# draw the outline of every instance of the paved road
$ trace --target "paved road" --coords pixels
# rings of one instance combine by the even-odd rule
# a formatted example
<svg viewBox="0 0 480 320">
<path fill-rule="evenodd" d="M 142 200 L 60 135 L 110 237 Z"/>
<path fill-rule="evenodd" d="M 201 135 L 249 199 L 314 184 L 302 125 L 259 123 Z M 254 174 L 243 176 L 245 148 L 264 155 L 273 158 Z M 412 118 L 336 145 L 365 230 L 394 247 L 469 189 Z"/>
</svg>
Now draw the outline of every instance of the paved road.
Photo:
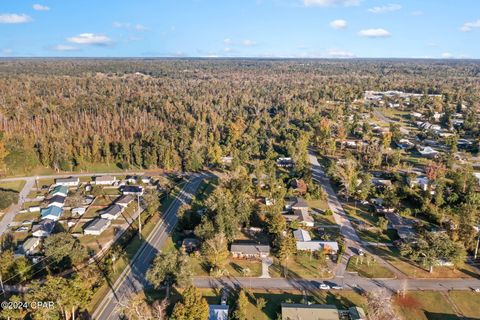
<svg viewBox="0 0 480 320">
<path fill-rule="evenodd" d="M 459 290 L 470 290 L 473 288 L 480 288 L 480 279 L 388 279 L 388 280 L 364 278 L 347 274 L 343 277 L 337 277 L 331 280 L 307 279 L 295 279 L 273 278 L 268 279 L 256 278 L 236 278 L 232 277 L 224 278 L 197 277 L 193 279 L 194 286 L 203 288 L 239 287 L 269 290 L 319 290 L 319 284 L 323 282 L 330 285 L 336 284 L 342 286 L 345 290 L 354 289 L 360 289 L 366 291 L 385 288 L 393 292 L 401 290 L 429 290 L 436 291 Z"/>
<path fill-rule="evenodd" d="M 312 169 L 312 176 L 313 180 L 321 185 L 327 194 L 327 200 L 329 207 L 333 212 L 333 216 L 336 222 L 340 227 L 340 231 L 345 239 L 346 250 L 342 257 L 342 261 L 336 271 L 336 276 L 343 276 L 345 273 L 348 260 L 352 255 L 358 254 L 358 249 L 361 248 L 361 240 L 353 227 L 344 210 L 334 190 L 331 185 L 329 178 L 326 175 L 316 156 L 313 151 L 309 151 L 309 159 Z"/>
<path fill-rule="evenodd" d="M 201 182 L 207 176 L 204 174 L 193 174 L 188 182 L 180 192 L 176 199 L 170 205 L 164 215 L 162 223 L 158 224 L 151 233 L 144 244 L 133 258 L 129 265 L 120 276 L 113 286 L 112 291 L 104 298 L 95 312 L 93 313 L 92 318 L 97 320 L 119 319 L 119 314 L 118 301 L 123 302 L 132 293 L 141 290 L 147 283 L 144 277 L 147 270 L 152 260 L 164 245 L 167 238 L 177 222 L 177 218 L 176 214 L 181 205 L 185 203 L 189 203 L 196 192 Z"/>
<path fill-rule="evenodd" d="M 68 174 L 68 173 L 63 174 L 51 175 L 34 176 L 22 177 L 18 177 L 4 178 L 0 179 L 0 182 L 4 182 L 24 180 L 35 179 L 53 179 L 71 177 L 84 177 L 97 176 L 108 175 L 113 176 L 136 175 L 142 175 L 146 172 L 130 171 L 125 171 L 123 172 L 114 172 L 94 173 L 90 172 L 82 173 L 72 173 Z M 148 172 L 148 174 L 156 174 L 156 172 Z"/>
<path fill-rule="evenodd" d="M 28 177 L 21 180 L 27 180 L 23 188 L 19 194 L 19 202 L 16 204 L 11 206 L 7 211 L 2 218 L 0 222 L 0 236 L 7 230 L 14 219 L 15 215 L 20 211 L 30 192 L 35 182 L 35 177 Z"/>
</svg>

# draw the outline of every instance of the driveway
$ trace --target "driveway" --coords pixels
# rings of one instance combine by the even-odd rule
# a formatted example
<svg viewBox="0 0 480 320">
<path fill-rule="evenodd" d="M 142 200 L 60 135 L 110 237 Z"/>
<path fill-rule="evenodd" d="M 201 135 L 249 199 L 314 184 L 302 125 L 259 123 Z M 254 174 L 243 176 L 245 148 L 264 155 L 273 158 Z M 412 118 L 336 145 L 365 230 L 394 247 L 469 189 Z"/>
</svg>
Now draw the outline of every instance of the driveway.
<svg viewBox="0 0 480 320">
<path fill-rule="evenodd" d="M 23 188 L 19 194 L 19 200 L 17 204 L 11 205 L 4 215 L 0 222 L 0 236 L 7 230 L 14 219 L 15 215 L 20 211 L 23 205 L 26 201 L 31 190 L 35 183 L 35 177 L 30 177 L 23 180 L 27 180 Z"/>
</svg>

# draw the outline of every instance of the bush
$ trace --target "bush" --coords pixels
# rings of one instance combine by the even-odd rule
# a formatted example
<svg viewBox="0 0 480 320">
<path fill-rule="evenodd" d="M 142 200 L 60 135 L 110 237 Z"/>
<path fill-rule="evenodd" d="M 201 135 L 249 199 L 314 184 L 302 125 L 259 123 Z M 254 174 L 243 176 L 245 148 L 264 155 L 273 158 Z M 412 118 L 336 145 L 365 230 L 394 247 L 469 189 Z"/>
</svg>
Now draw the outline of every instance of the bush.
<svg viewBox="0 0 480 320">
<path fill-rule="evenodd" d="M 333 211 L 331 209 L 327 209 L 324 213 L 324 215 L 328 216 L 332 216 L 333 215 Z"/>
<path fill-rule="evenodd" d="M 11 205 L 18 202 L 19 197 L 18 193 L 12 190 L 10 190 L 0 189 L 0 210 L 6 209 L 7 208 Z"/>
</svg>

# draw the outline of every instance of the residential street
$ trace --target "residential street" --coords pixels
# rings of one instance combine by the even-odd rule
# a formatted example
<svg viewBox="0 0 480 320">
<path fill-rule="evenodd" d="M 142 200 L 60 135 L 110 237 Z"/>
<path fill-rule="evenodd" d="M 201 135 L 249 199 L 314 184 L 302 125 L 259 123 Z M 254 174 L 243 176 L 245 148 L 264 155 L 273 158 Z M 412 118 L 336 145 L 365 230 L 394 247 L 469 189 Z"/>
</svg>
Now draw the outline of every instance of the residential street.
<svg viewBox="0 0 480 320">
<path fill-rule="evenodd" d="M 163 222 L 156 226 L 132 260 L 128 266 L 113 285 L 112 290 L 107 294 L 93 314 L 92 318 L 97 320 L 118 319 L 119 306 L 118 303 L 123 303 L 128 295 L 132 293 L 140 290 L 146 285 L 145 274 L 152 260 L 164 245 L 167 238 L 177 223 L 177 218 L 176 214 L 181 205 L 191 201 L 201 182 L 205 178 L 206 174 L 193 174 L 188 182 L 180 192 L 176 198 L 170 205 L 164 214 Z"/>
<path fill-rule="evenodd" d="M 19 202 L 16 204 L 11 206 L 3 216 L 0 222 L 0 236 L 7 230 L 14 219 L 15 215 L 20 211 L 30 192 L 35 183 L 35 177 L 28 177 L 19 180 L 25 180 L 25 184 L 23 188 L 19 194 Z M 1 181 L 15 181 L 13 180 L 0 180 Z"/>
</svg>

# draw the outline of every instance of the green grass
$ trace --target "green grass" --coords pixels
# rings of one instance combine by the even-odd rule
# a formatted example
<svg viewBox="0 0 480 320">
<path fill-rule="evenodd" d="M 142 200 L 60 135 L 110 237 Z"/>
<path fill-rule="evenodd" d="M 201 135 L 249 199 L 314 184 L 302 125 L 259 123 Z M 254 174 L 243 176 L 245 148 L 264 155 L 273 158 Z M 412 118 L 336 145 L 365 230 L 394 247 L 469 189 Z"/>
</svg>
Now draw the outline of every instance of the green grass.
<svg viewBox="0 0 480 320">
<path fill-rule="evenodd" d="M 40 218 L 40 213 L 36 212 L 31 212 L 33 213 L 27 212 L 25 213 L 19 213 L 15 215 L 14 220 L 16 222 L 22 222 L 26 220 L 36 220 Z"/>
<path fill-rule="evenodd" d="M 252 277 L 257 277 L 261 275 L 261 262 L 257 260 L 246 260 L 229 258 L 226 268 L 226 275 L 234 277 L 243 277 L 244 275 L 242 271 L 248 268 L 251 272 L 245 276 Z M 192 257 L 191 260 L 193 271 L 196 276 L 209 276 L 209 272 L 205 267 L 202 261 L 201 257 Z"/>
<path fill-rule="evenodd" d="M 415 263 L 401 256 L 398 249 L 393 247 L 370 247 L 373 253 L 381 257 L 396 268 L 408 276 L 415 278 L 464 278 L 479 277 L 480 273 L 476 268 L 466 265 L 458 269 L 454 269 L 449 267 L 435 267 L 431 273 Z"/>
<path fill-rule="evenodd" d="M 397 311 L 401 315 L 403 319 L 428 320 L 448 320 L 459 319 L 455 314 L 455 313 L 448 301 L 441 292 L 425 291 L 416 291 L 412 292 L 408 292 L 404 298 L 397 297 L 395 303 Z"/>
<path fill-rule="evenodd" d="M 372 258 L 368 256 L 360 257 L 362 256 L 354 256 L 349 259 L 347 266 L 347 271 L 352 272 L 358 272 L 359 276 L 370 278 L 396 278 L 393 272 L 375 261 L 367 260 Z"/>
<path fill-rule="evenodd" d="M 295 278 L 320 278 L 327 279 L 332 278 L 333 275 L 329 269 L 326 262 L 316 258 L 313 254 L 311 257 L 309 253 L 297 253 L 288 259 L 286 267 L 280 265 L 279 261 L 275 257 L 273 265 L 269 269 L 270 275 L 273 277 L 280 277 Z"/>
<path fill-rule="evenodd" d="M 26 182 L 24 180 L 20 180 L 18 181 L 12 181 L 4 182 L 0 182 L 0 189 L 11 190 L 18 192 L 20 192 L 23 188 Z"/>
<path fill-rule="evenodd" d="M 480 319 L 480 293 L 476 293 L 471 291 L 450 291 L 449 295 L 451 299 L 460 310 L 464 316 L 469 317 L 475 319 Z"/>
</svg>

